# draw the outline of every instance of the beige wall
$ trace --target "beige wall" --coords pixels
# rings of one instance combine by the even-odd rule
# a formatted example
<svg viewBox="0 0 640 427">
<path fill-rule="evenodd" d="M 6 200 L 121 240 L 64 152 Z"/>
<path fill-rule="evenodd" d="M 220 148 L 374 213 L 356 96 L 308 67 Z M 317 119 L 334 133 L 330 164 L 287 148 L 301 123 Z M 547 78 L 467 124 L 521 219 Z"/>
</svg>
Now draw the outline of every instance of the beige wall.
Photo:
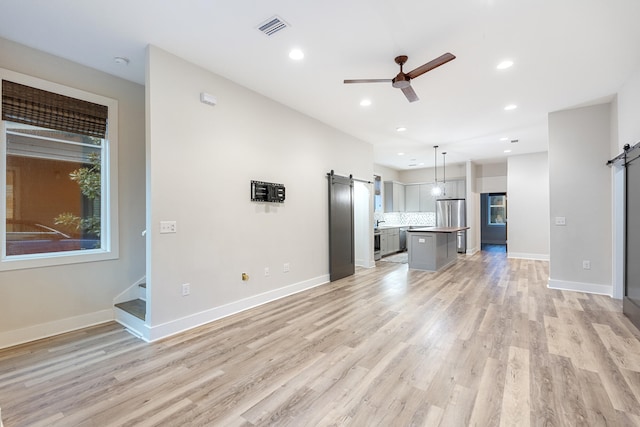
<svg viewBox="0 0 640 427">
<path fill-rule="evenodd" d="M 612 158 L 622 152 L 622 147 L 626 144 L 634 145 L 640 142 L 640 69 L 638 69 L 629 79 L 620 90 L 617 97 L 617 120 L 616 124 L 617 142 L 610 153 Z"/>
<path fill-rule="evenodd" d="M 371 180 L 373 172 L 373 147 L 151 45 L 148 49 L 147 108 L 148 252 L 147 278 L 150 301 L 148 315 L 149 337 L 153 339 L 212 320 L 221 316 L 328 280 L 328 187 L 326 174 L 330 171 Z M 259 180 L 285 184 L 287 197 L 284 204 L 269 204 L 250 202 L 250 180 Z M 159 234 L 159 221 L 177 220 L 177 234 Z M 214 95 L 219 103 L 214 107 L 200 103 L 199 97 L 202 90 Z M 191 296 L 181 297 L 182 283 L 190 283 Z M 243 282 L 240 275 L 247 272 L 251 280 Z M 283 272 L 284 263 L 290 264 L 290 272 Z M 264 270 L 270 268 L 270 275 L 265 277 Z"/>
<path fill-rule="evenodd" d="M 507 188 L 508 200 L 508 223 L 507 228 L 508 256 L 512 258 L 520 258 L 549 260 L 549 162 L 547 152 L 508 157 L 508 184 Z"/>
<path fill-rule="evenodd" d="M 72 329 L 113 318 L 113 298 L 144 275 L 145 248 L 140 233 L 144 228 L 144 87 L 33 49 L 0 39 L 0 67 L 119 100 L 119 142 L 118 159 L 120 243 L 120 258 L 116 260 L 0 272 L 0 347 L 23 341 Z"/>
<path fill-rule="evenodd" d="M 378 164 L 374 164 L 374 174 L 381 176 L 383 181 L 400 181 L 399 175 L 399 171 Z"/>
<path fill-rule="evenodd" d="M 476 179 L 476 188 L 478 193 L 507 192 L 507 163 L 506 159 L 504 161 L 493 163 L 481 164 L 477 165 L 478 169 L 478 176 Z"/>
<path fill-rule="evenodd" d="M 602 104 L 593 106 L 549 113 L 549 167 L 550 197 L 550 286 L 559 288 L 584 290 L 612 295 L 612 238 L 612 179 L 611 170 L 606 163 L 610 157 L 611 143 L 611 104 Z M 555 225 L 556 217 L 566 218 L 566 225 Z M 591 262 L 591 269 L 583 269 L 584 260 Z"/>
</svg>

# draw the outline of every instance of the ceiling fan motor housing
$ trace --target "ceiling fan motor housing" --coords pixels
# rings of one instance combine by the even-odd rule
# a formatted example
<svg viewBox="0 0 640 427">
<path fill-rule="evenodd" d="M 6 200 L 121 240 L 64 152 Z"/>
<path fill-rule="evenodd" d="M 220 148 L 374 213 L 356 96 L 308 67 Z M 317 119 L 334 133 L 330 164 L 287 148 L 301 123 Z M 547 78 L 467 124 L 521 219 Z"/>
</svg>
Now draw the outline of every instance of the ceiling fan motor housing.
<svg viewBox="0 0 640 427">
<path fill-rule="evenodd" d="M 410 86 L 410 79 L 403 71 L 403 66 L 409 58 L 406 55 L 396 56 L 395 61 L 400 67 L 400 71 L 396 77 L 392 81 L 392 85 L 394 88 L 398 88 L 402 89 Z"/>
<path fill-rule="evenodd" d="M 392 81 L 392 85 L 393 87 L 402 89 L 410 86 L 410 79 L 407 75 L 402 72 L 400 72 Z"/>
</svg>

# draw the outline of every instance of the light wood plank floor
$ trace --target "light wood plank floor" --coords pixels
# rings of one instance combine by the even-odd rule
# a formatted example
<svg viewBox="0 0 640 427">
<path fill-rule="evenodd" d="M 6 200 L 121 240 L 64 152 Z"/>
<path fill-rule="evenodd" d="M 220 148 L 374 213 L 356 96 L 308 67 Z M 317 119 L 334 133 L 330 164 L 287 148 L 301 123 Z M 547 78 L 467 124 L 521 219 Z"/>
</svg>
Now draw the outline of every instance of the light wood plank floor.
<svg viewBox="0 0 640 427">
<path fill-rule="evenodd" d="M 463 258 L 441 273 L 409 271 L 406 264 L 380 262 L 375 269 L 361 270 L 354 276 L 307 291 L 152 344 L 141 343 L 116 324 L 108 324 L 0 351 L 0 400 L 5 426 L 306 426 L 405 426 L 414 425 L 437 426 L 636 426 L 640 425 L 640 334 L 621 313 L 621 303 L 607 297 L 546 289 L 548 263 L 536 261 L 507 260 L 504 253 L 486 252 Z"/>
</svg>

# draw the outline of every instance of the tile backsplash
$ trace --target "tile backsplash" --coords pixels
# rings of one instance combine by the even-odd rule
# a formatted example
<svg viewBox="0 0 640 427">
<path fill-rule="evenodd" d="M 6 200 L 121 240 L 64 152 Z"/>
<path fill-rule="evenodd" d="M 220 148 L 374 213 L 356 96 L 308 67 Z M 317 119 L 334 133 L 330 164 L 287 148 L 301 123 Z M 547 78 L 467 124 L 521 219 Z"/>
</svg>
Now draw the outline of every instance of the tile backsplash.
<svg viewBox="0 0 640 427">
<path fill-rule="evenodd" d="M 435 226 L 436 224 L 435 212 L 392 212 L 388 213 L 374 213 L 374 221 L 384 221 L 383 225 L 388 226 L 398 225 L 401 226 L 413 226 L 418 225 L 431 226 Z"/>
</svg>

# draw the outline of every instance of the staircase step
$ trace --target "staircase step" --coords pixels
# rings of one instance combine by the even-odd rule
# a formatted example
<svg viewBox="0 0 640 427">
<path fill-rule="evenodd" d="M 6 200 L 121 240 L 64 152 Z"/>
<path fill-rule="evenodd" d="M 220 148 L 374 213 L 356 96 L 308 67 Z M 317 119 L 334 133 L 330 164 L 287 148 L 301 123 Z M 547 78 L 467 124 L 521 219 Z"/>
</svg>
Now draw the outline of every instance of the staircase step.
<svg viewBox="0 0 640 427">
<path fill-rule="evenodd" d="M 144 321 L 146 314 L 146 302 L 141 299 L 133 300 L 115 304 L 116 307 L 121 309 L 126 312 Z"/>
</svg>

